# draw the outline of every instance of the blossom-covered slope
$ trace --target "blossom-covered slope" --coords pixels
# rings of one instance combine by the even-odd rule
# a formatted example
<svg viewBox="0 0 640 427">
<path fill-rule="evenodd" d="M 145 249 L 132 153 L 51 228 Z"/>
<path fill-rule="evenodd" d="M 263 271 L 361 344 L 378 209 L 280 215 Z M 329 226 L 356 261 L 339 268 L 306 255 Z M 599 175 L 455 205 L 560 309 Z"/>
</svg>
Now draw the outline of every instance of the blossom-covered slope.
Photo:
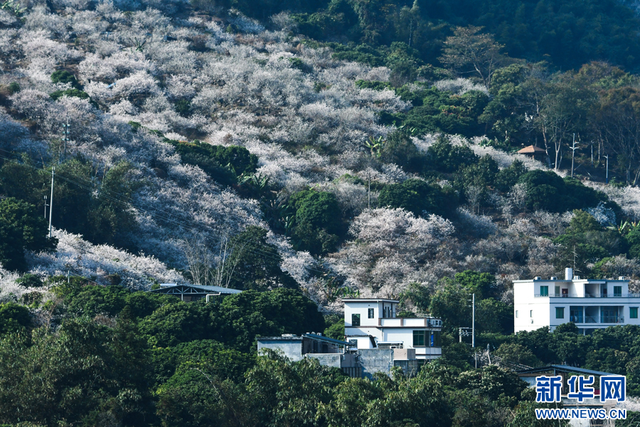
<svg viewBox="0 0 640 427">
<path fill-rule="evenodd" d="M 0 11 L 0 52 L 1 68 L 0 155 L 4 160 L 29 159 L 32 167 L 41 169 L 77 156 L 89 162 L 98 180 L 122 162 L 128 163 L 127 180 L 136 184 L 127 205 L 136 222 L 123 238 L 130 252 L 92 243 L 58 228 L 58 251 L 28 256 L 30 272 L 42 276 L 68 273 L 92 277 L 101 284 L 117 273 L 123 285 L 144 290 L 154 282 L 187 280 L 175 270 L 189 271 L 189 244 L 195 239 L 216 255 L 228 240 L 252 224 L 268 230 L 267 241 L 278 249 L 282 267 L 319 303 L 330 308 L 340 292 L 398 298 L 412 282 L 435 291 L 441 278 L 466 270 L 491 273 L 504 301 L 509 303 L 511 279 L 554 275 L 559 246 L 550 239 L 563 233 L 573 214 L 539 211 L 523 216 L 523 188 L 490 195 L 483 213 L 468 199 L 449 219 L 427 212 L 419 215 L 377 203 L 382 186 L 423 178 L 376 156 L 368 142 L 384 139 L 397 128 L 381 124 L 379 113 L 405 113 L 413 106 L 390 89 L 374 90 L 355 85 L 357 80 L 388 82 L 389 70 L 333 59 L 329 47 L 312 47 L 289 31 L 286 15 L 273 20 L 272 30 L 238 14 L 221 17 L 206 15 L 177 16 L 166 13 L 171 4 L 148 4 L 145 10 L 124 11 L 111 2 L 55 2 L 53 10 L 41 5 L 26 8 L 19 18 L 5 10 Z M 200 168 L 185 161 L 171 142 L 197 140 L 216 146 L 242 146 L 259 159 L 254 176 L 266 181 L 277 195 L 270 200 L 275 204 L 306 188 L 334 194 L 346 223 L 346 237 L 334 250 L 320 255 L 294 249 L 287 234 L 271 223 L 259 199 L 241 193 L 238 186 L 222 185 Z M 451 144 L 470 147 L 476 154 L 492 157 L 503 170 L 518 157 L 485 145 L 482 138 L 471 140 L 453 136 Z M 637 216 L 639 195 L 635 189 L 605 189 L 627 214 Z M 434 88 L 456 95 L 487 89 L 463 79 L 436 82 Z M 639 262 L 620 257 L 607 262 L 628 276 L 640 273 Z M 3 271 L 2 297 L 22 292 L 12 284 L 17 275 Z M 439 135 L 425 135 L 412 140 L 418 152 L 426 153 Z M 77 80 L 54 82 L 51 74 L 64 69 Z M 526 169 L 546 169 L 542 163 L 527 159 Z M 443 179 L 437 185 L 445 189 L 450 183 Z M 17 82 L 19 90 L 8 90 Z"/>
</svg>

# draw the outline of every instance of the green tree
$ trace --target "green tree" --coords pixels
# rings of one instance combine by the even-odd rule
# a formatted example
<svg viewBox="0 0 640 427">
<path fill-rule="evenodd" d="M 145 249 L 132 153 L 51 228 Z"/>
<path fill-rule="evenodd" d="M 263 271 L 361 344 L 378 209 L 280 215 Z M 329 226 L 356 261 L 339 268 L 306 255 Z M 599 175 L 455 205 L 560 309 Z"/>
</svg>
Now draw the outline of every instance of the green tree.
<svg viewBox="0 0 640 427">
<path fill-rule="evenodd" d="M 56 83 L 70 83 L 73 88 L 78 89 L 82 89 L 82 86 L 78 82 L 76 78 L 73 74 L 66 70 L 57 70 L 51 74 L 51 82 L 55 84 Z"/>
<path fill-rule="evenodd" d="M 491 79 L 495 71 L 501 64 L 505 62 L 505 57 L 499 52 L 504 46 L 496 42 L 491 34 L 481 33 L 482 27 L 469 26 L 467 27 L 455 27 L 453 35 L 447 38 L 444 44 L 443 54 L 439 59 L 441 63 L 462 74 L 472 74 L 479 78 L 487 87 L 491 87 Z"/>
<path fill-rule="evenodd" d="M 544 327 L 533 331 L 520 331 L 515 337 L 515 342 L 531 350 L 536 357 L 545 364 L 558 363 L 557 356 L 550 347 L 552 339 L 548 327 Z"/>
<path fill-rule="evenodd" d="M 495 179 L 495 185 L 498 190 L 504 192 L 510 191 L 513 186 L 518 182 L 519 178 L 527 172 L 526 168 L 522 162 L 518 160 L 516 160 L 508 167 L 501 170 L 496 174 Z"/>
<path fill-rule="evenodd" d="M 10 333 L 14 333 L 20 331 L 24 332 L 24 330 L 33 327 L 32 316 L 26 307 L 10 302 L 6 303 L 0 305 L 0 336 Z"/>
<path fill-rule="evenodd" d="M 285 425 L 301 425 L 316 426 L 324 424 L 315 417 L 320 406 L 328 404 L 331 400 L 334 388 L 346 379 L 338 369 L 321 366 L 317 360 L 312 358 L 305 358 L 299 362 L 292 363 L 273 352 L 268 352 L 265 356 L 259 357 L 255 367 L 246 374 L 246 386 L 254 401 L 259 403 L 255 409 L 258 421 L 257 426 Z"/>
<path fill-rule="evenodd" d="M 415 145 L 405 133 L 398 131 L 388 136 L 386 142 L 382 147 L 380 154 L 380 160 L 386 163 L 393 163 L 402 167 L 406 172 L 413 173 L 421 173 L 427 164 L 427 157 L 419 151 Z"/>
<path fill-rule="evenodd" d="M 122 311 L 126 304 L 127 297 L 131 294 L 129 290 L 119 285 L 109 286 L 104 286 L 87 284 L 85 280 L 78 278 L 69 284 L 64 283 L 54 288 L 53 290 L 55 294 L 63 299 L 66 310 L 76 316 L 83 316 L 94 317 L 98 315 L 116 316 Z"/>
<path fill-rule="evenodd" d="M 457 328 L 462 326 L 471 327 L 471 315 L 470 300 L 471 294 L 468 290 L 453 282 L 449 282 L 432 296 L 429 308 L 430 314 L 443 320 L 443 326 L 449 333 L 457 335 Z"/>
<path fill-rule="evenodd" d="M 251 408 L 257 403 L 251 400 L 252 396 L 246 393 L 243 386 L 234 384 L 231 380 L 222 380 L 210 371 L 210 366 L 202 364 L 185 364 L 180 366 L 176 373 L 158 388 L 156 392 L 158 399 L 156 410 L 156 414 L 161 421 L 162 426 L 173 426 L 178 425 L 188 427 L 208 426 L 235 427 L 240 427 L 248 425 L 256 425 L 259 421 Z"/>
<path fill-rule="evenodd" d="M 499 170 L 497 162 L 487 155 L 485 155 L 476 163 L 461 169 L 456 175 L 456 180 L 455 184 L 463 193 L 465 198 L 470 206 L 474 207 L 486 204 L 490 189 L 493 188 L 496 176 Z"/>
<path fill-rule="evenodd" d="M 457 171 L 460 167 L 464 167 L 477 163 L 479 159 L 468 146 L 453 146 L 444 136 L 440 136 L 434 145 L 429 147 L 428 154 L 431 165 L 435 170 L 442 172 L 449 173 Z"/>
<path fill-rule="evenodd" d="M 417 216 L 421 216 L 425 213 L 431 213 L 443 216 L 451 216 L 455 210 L 457 199 L 451 188 L 443 188 L 434 184 L 429 184 L 423 180 L 415 179 L 410 179 L 398 184 L 389 184 L 382 188 L 378 201 L 381 206 L 387 206 L 393 208 L 402 208 L 413 213 Z"/>
<path fill-rule="evenodd" d="M 497 356 L 501 358 L 503 362 L 535 367 L 540 366 L 541 364 L 540 360 L 527 348 L 520 344 L 514 343 L 504 343 L 493 353 Z"/>
<path fill-rule="evenodd" d="M 541 101 L 539 112 L 535 119 L 545 143 L 545 148 L 554 150 L 554 170 L 560 170 L 565 148 L 572 138 L 572 134 L 578 132 L 586 127 L 587 114 L 595 102 L 595 93 L 592 88 L 579 78 L 578 79 L 570 72 L 557 76 L 550 82 L 546 93 Z"/>
<path fill-rule="evenodd" d="M 477 302 L 476 313 L 476 327 L 479 332 L 497 332 L 507 335 L 512 334 L 514 330 L 513 311 L 513 306 L 493 298 L 488 298 Z"/>
<path fill-rule="evenodd" d="M 182 342 L 210 338 L 209 328 L 213 328 L 218 327 L 217 317 L 209 318 L 207 311 L 201 303 L 188 303 L 180 302 L 175 304 L 170 304 L 161 306 L 150 315 L 140 321 L 139 326 L 141 334 L 148 340 L 150 347 L 168 347 L 175 346 Z"/>
<path fill-rule="evenodd" d="M 37 207 L 42 206 L 44 195 L 48 195 L 45 189 L 47 182 L 46 174 L 39 170 L 31 163 L 29 159 L 23 159 L 22 163 L 15 161 L 5 162 L 0 171 L 0 191 L 4 196 L 11 197 L 22 200 Z"/>
<path fill-rule="evenodd" d="M 0 340 L 0 401 L 4 402 L 0 407 L 0 423 L 15 424 L 26 422 L 43 425 L 98 425 L 106 420 L 123 425 L 141 425 L 151 409 L 151 399 L 148 387 L 148 356 L 143 339 L 139 339 L 134 326 L 123 320 L 111 328 L 86 319 L 66 321 L 55 331 L 42 328 L 35 330 L 31 336 L 23 334 L 11 334 Z"/>
<path fill-rule="evenodd" d="M 0 262 L 6 270 L 26 271 L 26 261 L 24 255 L 24 250 L 39 251 L 52 251 L 57 243 L 56 239 L 47 237 L 47 223 L 35 210 L 34 206 L 14 198 L 6 198 L 0 202 Z"/>
<path fill-rule="evenodd" d="M 326 254 L 336 249 L 338 243 L 345 230 L 341 215 L 340 207 L 334 194 L 312 189 L 307 189 L 293 194 L 289 200 L 289 209 L 293 213 L 292 229 L 293 245 L 296 250 L 305 250 L 314 255 Z"/>
<path fill-rule="evenodd" d="M 90 163 L 81 157 L 77 157 L 66 161 L 56 167 L 55 175 L 57 179 L 55 180 L 53 197 L 55 205 L 55 209 L 53 209 L 52 222 L 53 226 L 66 230 L 73 233 L 84 234 L 88 229 L 87 213 L 91 209 L 93 186 L 91 183 L 95 183 L 94 172 Z"/>
<path fill-rule="evenodd" d="M 533 211 L 542 209 L 553 212 L 560 212 L 564 206 L 562 199 L 564 192 L 564 181 L 555 173 L 548 171 L 534 170 L 526 173 L 519 178 L 518 183 L 524 184 L 527 190 L 526 203 L 527 208 Z"/>
<path fill-rule="evenodd" d="M 497 287 L 494 276 L 488 273 L 481 273 L 470 270 L 465 270 L 464 272 L 456 273 L 454 277 L 456 283 L 463 287 L 466 292 L 476 294 L 476 300 L 490 297 L 497 296 Z"/>
<path fill-rule="evenodd" d="M 84 234 L 91 242 L 99 243 L 122 244 L 121 237 L 134 228 L 135 220 L 130 204 L 132 194 L 136 187 L 128 173 L 132 170 L 132 165 L 123 161 L 110 168 L 105 174 L 97 190 L 97 195 L 91 199 L 91 206 L 87 214 L 87 227 Z"/>
<path fill-rule="evenodd" d="M 213 338 L 243 352 L 250 352 L 255 351 L 255 337 L 260 336 L 278 336 L 284 333 L 302 334 L 308 332 L 319 332 L 324 330 L 324 320 L 315 303 L 303 295 L 299 290 L 279 288 L 268 292 L 245 291 L 240 294 L 231 295 L 224 298 L 217 310 L 219 318 Z"/>
<path fill-rule="evenodd" d="M 256 226 L 249 226 L 242 232 L 232 238 L 229 245 L 230 253 L 223 265 L 220 274 L 224 276 L 223 280 L 229 287 L 237 289 L 248 289 L 265 290 L 282 286 L 292 288 L 299 286 L 289 274 L 281 270 L 282 259 L 275 246 L 266 242 L 267 230 Z"/>
<path fill-rule="evenodd" d="M 628 87 L 614 88 L 599 91 L 597 102 L 590 115 L 590 124 L 594 134 L 602 145 L 605 152 L 613 152 L 616 156 L 616 162 L 619 168 L 624 171 L 626 182 L 635 185 L 640 177 L 640 169 L 637 165 L 640 154 L 640 128 L 636 119 L 640 113 L 640 89 Z"/>
<path fill-rule="evenodd" d="M 569 265 L 574 267 L 577 272 L 584 272 L 585 274 L 589 272 L 587 265 L 589 263 L 594 263 L 606 257 L 617 255 L 626 250 L 626 245 L 624 240 L 616 231 L 605 229 L 597 222 L 593 216 L 588 213 L 581 210 L 574 210 L 574 215 L 567 230 L 561 235 L 554 239 L 554 242 L 560 244 L 561 247 L 556 264 L 559 268 Z"/>
</svg>

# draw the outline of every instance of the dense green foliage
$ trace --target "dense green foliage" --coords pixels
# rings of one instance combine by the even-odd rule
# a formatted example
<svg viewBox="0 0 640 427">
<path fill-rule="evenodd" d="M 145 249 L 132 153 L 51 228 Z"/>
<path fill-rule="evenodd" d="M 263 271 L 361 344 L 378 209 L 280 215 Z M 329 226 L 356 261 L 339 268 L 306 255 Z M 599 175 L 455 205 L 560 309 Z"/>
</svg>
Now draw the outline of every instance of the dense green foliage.
<svg viewBox="0 0 640 427">
<path fill-rule="evenodd" d="M 480 273 L 469 270 L 456 274 L 453 280 L 445 281 L 444 286 L 432 295 L 428 296 L 423 295 L 418 287 L 412 288 L 402 297 L 406 300 L 410 300 L 423 311 L 428 311 L 433 315 L 443 320 L 444 330 L 453 335 L 457 335 L 458 327 L 467 327 L 470 323 L 472 294 L 475 294 L 476 308 L 476 322 L 478 330 L 482 332 L 508 334 L 513 332 L 513 308 L 498 299 L 498 292 L 494 277 L 487 273 Z"/>
<path fill-rule="evenodd" d="M 126 426 L 182 425 L 191 426 L 249 426 L 302 425 L 321 426 L 438 425 L 453 426 L 472 425 L 474 417 L 495 418 L 491 413 L 503 407 L 519 412 L 519 405 L 532 400 L 524 394 L 525 385 L 511 372 L 495 367 L 474 371 L 440 362 L 429 364 L 415 378 L 405 378 L 397 371 L 392 378 L 381 375 L 374 381 L 345 377 L 338 369 L 320 366 L 314 358 L 292 363 L 272 352 L 260 357 L 255 356 L 255 336 L 320 329 L 324 323 L 314 304 L 294 291 L 282 290 L 260 293 L 249 291 L 209 303 L 183 303 L 176 298 L 152 293 L 128 292 L 114 286 L 106 288 L 88 284 L 75 276 L 68 284 L 62 280 L 55 290 L 60 300 L 55 308 L 62 321 L 58 328 L 42 327 L 34 329 L 28 309 L 12 304 L 0 305 L 0 400 L 0 423 L 12 424 L 101 426 L 115 424 Z"/>
<path fill-rule="evenodd" d="M 393 124 L 410 129 L 413 134 L 423 134 L 431 132 L 442 132 L 467 136 L 481 135 L 486 127 L 478 121 L 489 101 L 489 97 L 481 91 L 471 90 L 461 95 L 457 95 L 447 91 L 442 91 L 422 83 L 420 89 L 413 91 L 406 86 L 395 89 L 396 93 L 402 100 L 410 101 L 414 107 L 409 112 L 392 114 L 382 112 L 380 116 L 381 123 L 389 125 Z M 381 82 L 357 81 L 356 85 L 363 88 L 381 89 L 388 88 L 389 84 Z"/>
<path fill-rule="evenodd" d="M 402 208 L 419 216 L 426 214 L 435 214 L 443 216 L 450 216 L 454 211 L 457 204 L 457 199 L 455 194 L 451 188 L 445 189 L 437 185 L 431 185 L 421 180 L 411 179 L 398 184 L 391 184 L 384 187 L 380 190 L 379 202 L 380 206 L 387 206 L 393 208 Z"/>
<path fill-rule="evenodd" d="M 637 326 L 630 325 L 624 326 L 617 326 L 596 330 L 590 335 L 579 334 L 575 324 L 571 323 L 558 327 L 552 334 L 545 328 L 529 332 L 520 332 L 516 335 L 481 334 L 476 344 L 484 347 L 488 344 L 497 349 L 496 354 L 508 362 L 521 363 L 531 366 L 550 364 L 564 364 L 617 374 L 627 375 L 627 392 L 632 395 L 637 394 L 640 390 L 640 379 L 637 371 L 640 361 L 640 354 L 636 345 L 638 330 Z"/>
<path fill-rule="evenodd" d="M 108 243 L 124 246 L 129 245 L 121 237 L 134 226 L 134 218 L 129 206 L 132 195 L 138 184 L 131 181 L 129 175 L 132 168 L 128 162 L 121 162 L 106 170 L 98 170 L 85 159 L 79 157 L 69 159 L 58 165 L 55 171 L 56 181 L 53 195 L 56 205 L 52 221 L 53 226 L 83 235 L 95 243 Z M 39 169 L 29 162 L 7 161 L 0 167 L 0 194 L 22 200 L 35 206 L 42 206 L 44 196 L 50 196 L 51 169 Z M 44 221 L 33 211 L 38 221 Z"/>
<path fill-rule="evenodd" d="M 531 211 L 540 210 L 544 210 L 552 212 L 564 212 L 568 210 L 590 207 L 594 207 L 601 201 L 605 202 L 608 200 L 605 195 L 585 186 L 577 180 L 569 178 L 563 179 L 553 172 L 549 171 L 534 170 L 521 175 L 518 182 L 526 186 L 527 190 L 526 205 Z"/>
<path fill-rule="evenodd" d="M 480 26 L 493 35 L 510 56 L 535 61 L 547 59 L 558 67 L 571 68 L 592 60 L 605 60 L 632 69 L 638 69 L 639 58 L 632 54 L 638 49 L 639 40 L 635 30 L 639 22 L 628 4 L 613 1 L 563 2 L 555 0 L 543 2 L 524 0 L 509 2 L 456 0 L 447 2 L 430 2 L 423 0 L 364 1 L 360 0 L 328 0 L 301 5 L 287 4 L 286 9 L 301 12 L 296 18 L 301 32 L 317 40 L 338 40 L 352 43 L 349 51 L 350 59 L 366 60 L 374 65 L 386 65 L 393 69 L 392 59 L 384 59 L 385 55 L 380 52 L 395 42 L 402 42 L 415 51 L 408 61 L 440 65 L 437 59 L 442 51 L 442 45 L 452 26 Z M 237 6 L 245 13 L 262 18 L 265 13 L 282 11 L 284 6 L 277 7 L 275 3 L 265 0 L 249 4 L 238 2 Z M 402 62 L 395 66 L 401 68 Z"/>
<path fill-rule="evenodd" d="M 185 163 L 195 165 L 199 167 L 216 181 L 227 186 L 236 183 L 239 176 L 255 172 L 257 165 L 258 157 L 250 153 L 246 148 L 237 146 L 217 146 L 197 141 L 189 142 L 183 141 L 165 140 L 176 147 L 176 152 L 181 155 L 182 161 Z"/>
<path fill-rule="evenodd" d="M 568 228 L 563 234 L 553 240 L 561 245 L 561 250 L 557 262 L 557 266 L 574 265 L 577 271 L 588 271 L 587 264 L 596 262 L 609 256 L 614 256 L 626 252 L 626 243 L 624 238 L 616 231 L 602 227 L 592 216 L 583 211 L 576 210 Z"/>
<path fill-rule="evenodd" d="M 288 211 L 290 215 L 288 227 L 291 231 L 293 245 L 295 249 L 308 251 L 315 255 L 324 254 L 334 251 L 345 232 L 342 216 L 336 196 L 332 193 L 308 189 L 297 192 L 290 197 Z"/>
<path fill-rule="evenodd" d="M 0 262 L 5 269 L 10 270 L 24 271 L 26 267 L 26 261 L 24 255 L 24 250 L 41 251 L 54 250 L 57 240 L 48 238 L 47 225 L 43 218 L 35 212 L 34 206 L 22 201 L 10 197 L 0 201 Z"/>
<path fill-rule="evenodd" d="M 225 261 L 224 270 L 229 277 L 228 286 L 237 289 L 246 289 L 265 290 L 282 286 L 290 288 L 297 288 L 297 283 L 289 274 L 281 270 L 282 257 L 275 246 L 266 242 L 267 230 L 256 226 L 249 226 L 242 232 L 232 238 L 230 242 L 231 254 Z"/>
<path fill-rule="evenodd" d="M 129 292 L 118 286 L 103 287 L 89 284 L 84 278 L 72 277 L 68 284 L 64 278 L 54 278 L 57 303 L 46 305 L 61 320 L 60 327 L 34 327 L 29 309 L 12 303 L 0 305 L 0 401 L 9 402 L 0 406 L 0 423 L 30 422 L 36 425 L 104 425 L 108 422 L 126 426 L 180 425 L 197 426 L 248 426 L 302 425 L 321 426 L 428 426 L 525 425 L 533 412 L 535 396 L 513 372 L 493 366 L 472 370 L 469 345 L 456 343 L 445 333 L 443 358 L 424 366 L 416 377 L 406 378 L 397 370 L 391 378 L 377 374 L 374 381 L 345 377 L 338 369 L 323 367 L 313 358 L 293 363 L 272 352 L 256 357 L 255 337 L 322 330 L 325 325 L 339 333 L 337 319 L 322 319 L 314 303 L 293 290 L 282 289 L 266 292 L 247 291 L 209 302 L 185 303 L 174 297 L 155 293 Z M 573 324 L 564 325 L 551 334 L 544 329 L 507 336 L 499 333 L 500 324 L 488 329 L 492 316 L 499 321 L 501 307 L 495 298 L 496 282 L 490 274 L 464 271 L 428 302 L 416 294 L 410 296 L 418 306 L 428 304 L 451 324 L 467 313 L 469 293 L 477 294 L 478 346 L 490 345 L 503 362 L 536 366 L 546 363 L 567 363 L 592 369 L 628 375 L 628 394 L 639 392 L 637 374 L 639 355 L 635 346 L 637 326 L 613 327 L 583 337 Z M 449 303 L 460 305 L 447 313 Z M 458 294 L 447 302 L 449 292 Z"/>
</svg>

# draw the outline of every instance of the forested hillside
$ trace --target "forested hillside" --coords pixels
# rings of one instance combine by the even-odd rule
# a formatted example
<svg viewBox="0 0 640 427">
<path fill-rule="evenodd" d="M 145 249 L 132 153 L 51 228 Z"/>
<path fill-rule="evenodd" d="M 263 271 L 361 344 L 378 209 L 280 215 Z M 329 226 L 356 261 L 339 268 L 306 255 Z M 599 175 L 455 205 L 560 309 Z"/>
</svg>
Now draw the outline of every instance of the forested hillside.
<svg viewBox="0 0 640 427">
<path fill-rule="evenodd" d="M 468 346 L 456 344 L 458 327 L 469 325 L 468 294 L 476 293 L 478 344 L 496 350 L 504 360 L 531 365 L 565 362 L 629 376 L 629 393 L 638 393 L 640 354 L 631 329 L 616 328 L 584 338 L 572 328 L 513 336 L 512 280 L 560 275 L 567 266 L 583 277 L 628 277 L 635 293 L 640 279 L 640 102 L 638 16 L 635 3 L 623 1 L 475 1 L 331 0 L 280 2 L 269 0 L 116 0 L 6 0 L 0 10 L 0 355 L 0 422 L 51 425 L 214 425 L 194 413 L 219 413 L 221 425 L 255 425 L 254 415 L 265 425 L 421 425 L 442 417 L 444 425 L 473 425 L 474 418 L 492 420 L 485 425 L 530 425 L 531 397 L 507 371 L 470 371 Z M 341 296 L 374 296 L 400 299 L 404 315 L 429 314 L 443 318 L 445 357 L 420 378 L 359 382 L 310 364 L 288 364 L 276 356 L 256 358 L 255 336 L 325 330 L 341 337 Z M 211 304 L 187 304 L 142 293 L 166 282 L 189 282 L 249 291 Z M 309 407 L 302 409 L 271 387 L 275 381 Z M 516 153 L 529 144 L 546 151 L 535 159 Z M 400 399 L 407 408 L 389 414 L 383 409 Z M 30 418 L 20 415 L 32 407 L 41 409 Z M 34 394 L 39 380 L 49 385 Z M 462 398 L 471 390 L 478 401 Z"/>
</svg>

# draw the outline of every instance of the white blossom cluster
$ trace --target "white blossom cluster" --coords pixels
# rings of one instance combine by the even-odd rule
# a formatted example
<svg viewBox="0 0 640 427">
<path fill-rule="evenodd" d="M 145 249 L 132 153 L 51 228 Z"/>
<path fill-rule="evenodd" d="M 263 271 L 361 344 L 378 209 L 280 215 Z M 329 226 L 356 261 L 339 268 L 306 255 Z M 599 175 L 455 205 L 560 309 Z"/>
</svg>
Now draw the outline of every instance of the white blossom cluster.
<svg viewBox="0 0 640 427">
<path fill-rule="evenodd" d="M 148 290 L 153 283 L 175 283 L 184 281 L 180 273 L 167 268 L 166 265 L 153 256 L 135 255 L 125 251 L 116 249 L 107 245 L 94 245 L 79 236 L 60 230 L 55 230 L 54 236 L 59 241 L 56 252 L 28 254 L 28 263 L 31 267 L 30 272 L 44 277 L 69 274 L 87 277 L 101 284 L 111 284 L 115 275 L 122 285 L 134 290 Z"/>
<path fill-rule="evenodd" d="M 328 259 L 338 271 L 346 277 L 348 285 L 360 290 L 362 295 L 372 294 L 387 297 L 396 297 L 410 282 L 429 283 L 430 261 L 434 261 L 437 249 L 442 241 L 452 235 L 455 229 L 451 222 L 435 215 L 430 215 L 427 219 L 415 217 L 412 213 L 399 209 L 378 208 L 365 210 L 353 220 L 349 233 L 356 239 Z"/>
<path fill-rule="evenodd" d="M 399 183 L 414 177 L 394 164 L 379 164 L 363 144 L 371 138 L 385 137 L 395 129 L 377 124 L 377 112 L 406 112 L 411 106 L 389 90 L 359 89 L 355 80 L 389 81 L 390 69 L 334 60 L 330 48 L 312 49 L 289 33 L 296 25 L 287 13 L 271 18 L 280 31 L 268 31 L 258 23 L 231 10 L 226 22 L 212 17 L 170 18 L 170 13 L 186 0 L 51 0 L 57 12 L 29 0 L 21 1 L 28 8 L 22 24 L 0 9 L 0 86 L 17 82 L 22 89 L 9 97 L 8 108 L 0 107 L 0 150 L 24 152 L 48 165 L 47 148 L 62 137 L 62 125 L 69 123 L 68 153 L 86 157 L 96 170 L 104 171 L 125 160 L 132 165 L 131 177 L 138 185 L 130 206 L 138 224 L 129 240 L 148 256 L 132 254 L 103 245 L 93 245 L 80 237 L 58 230 L 59 245 L 56 254 L 29 254 L 30 272 L 43 276 L 68 273 L 92 277 L 97 283 L 108 283 L 117 275 L 128 288 L 147 289 L 153 281 L 183 281 L 171 267 L 186 269 L 185 241 L 195 235 L 215 253 L 222 236 L 234 235 L 250 224 L 268 228 L 257 201 L 240 197 L 232 188 L 222 188 L 197 167 L 183 163 L 173 147 L 152 131 L 159 131 L 169 139 L 187 141 L 197 139 L 215 145 L 241 145 L 259 158 L 257 174 L 268 179 L 286 195 L 308 187 L 334 193 L 350 226 L 348 239 L 335 253 L 322 258 L 294 250 L 286 238 L 269 231 L 267 240 L 276 246 L 283 259 L 282 270 L 289 272 L 311 298 L 331 309 L 337 308 L 327 299 L 320 276 L 328 270 L 345 277 L 345 285 L 365 296 L 397 297 L 411 282 L 435 288 L 441 279 L 467 269 L 494 274 L 506 302 L 510 299 L 509 282 L 517 278 L 555 275 L 553 263 L 559 248 L 550 240 L 564 231 L 572 216 L 538 212 L 523 218 L 525 187 L 515 186 L 510 193 L 491 201 L 496 210 L 491 217 L 460 208 L 455 224 L 438 216 L 417 217 L 401 209 L 378 208 L 376 184 Z M 506 153 L 485 144 L 485 138 L 468 139 L 449 135 L 452 144 L 469 146 L 478 156 L 489 155 L 504 169 L 518 159 L 529 169 L 543 169 L 546 165 L 523 156 Z M 640 189 L 598 186 L 631 217 L 640 218 Z M 64 69 L 73 73 L 91 100 L 65 96 L 54 101 L 49 94 L 70 89 L 71 83 L 52 83 L 51 73 Z M 16 275 L 0 270 L 0 298 L 19 298 L 27 290 L 15 284 Z M 439 81 L 434 87 L 461 95 L 471 90 L 488 91 L 466 79 Z M 635 262 L 615 258 L 606 268 L 626 276 L 639 274 Z M 418 149 L 425 153 L 440 135 L 434 134 L 412 139 Z M 142 127 L 136 130 L 129 123 L 138 122 Z M 229 23 L 236 33 L 224 30 Z"/>
</svg>

